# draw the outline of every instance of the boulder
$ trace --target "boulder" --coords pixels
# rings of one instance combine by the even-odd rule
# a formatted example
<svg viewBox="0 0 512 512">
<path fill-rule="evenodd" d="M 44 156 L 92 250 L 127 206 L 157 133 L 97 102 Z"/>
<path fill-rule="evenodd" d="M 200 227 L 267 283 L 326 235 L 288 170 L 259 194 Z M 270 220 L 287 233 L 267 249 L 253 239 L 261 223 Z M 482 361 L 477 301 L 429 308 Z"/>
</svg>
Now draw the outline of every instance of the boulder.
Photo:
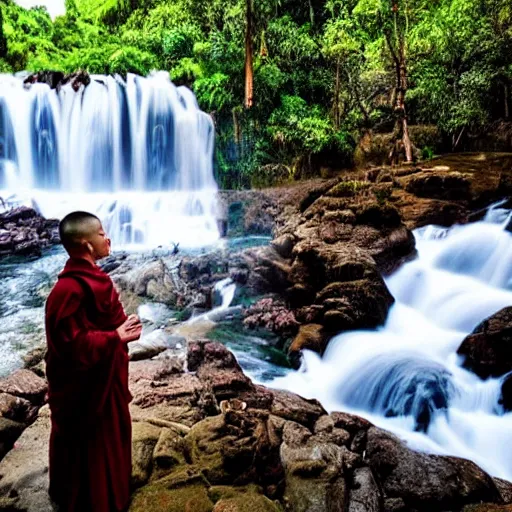
<svg viewBox="0 0 512 512">
<path fill-rule="evenodd" d="M 491 477 L 472 462 L 461 458 L 424 454 L 408 449 L 405 444 L 392 434 L 371 426 L 367 433 L 365 459 L 379 483 L 386 499 L 400 498 L 408 510 L 424 511 L 439 510 L 460 510 L 464 505 L 481 502 L 502 503 L 502 498 Z"/>
<path fill-rule="evenodd" d="M 50 434 L 50 420 L 48 406 L 40 410 L 38 419 L 29 427 L 23 433 L 16 442 L 16 446 L 6 455 L 0 463 L 0 496 L 4 500 L 11 497 L 11 508 L 6 509 L 13 511 L 42 512 L 54 512 L 48 494 L 48 442 Z"/>
<path fill-rule="evenodd" d="M 40 215 L 32 208 L 22 206 L 0 213 L 0 256 L 3 256 L 15 254 L 19 255 L 40 256 L 42 249 L 53 244 L 59 243 L 58 226 L 58 220 L 52 219 L 47 220 Z"/>
<path fill-rule="evenodd" d="M 382 496 L 378 485 L 370 468 L 365 467 L 355 469 L 353 474 L 349 498 L 348 512 L 380 512 L 382 509 Z"/>
<path fill-rule="evenodd" d="M 449 200 L 460 200 L 469 199 L 470 195 L 471 183 L 469 177 L 462 173 L 456 172 L 431 171 L 425 170 L 426 171 L 414 175 L 406 180 L 405 189 L 409 192 L 419 197 Z"/>
<path fill-rule="evenodd" d="M 308 427 L 313 428 L 318 418 L 326 413 L 322 405 L 315 399 L 306 399 L 288 391 L 277 390 L 273 390 L 273 400 L 270 411 L 273 415 L 278 416 L 287 420 L 293 421 Z"/>
<path fill-rule="evenodd" d="M 9 451 L 13 446 L 15 442 L 24 430 L 25 426 L 22 424 L 0 416 L 0 461 Z"/>
<path fill-rule="evenodd" d="M 512 307 L 506 307 L 482 322 L 464 339 L 457 352 L 460 355 L 464 356 L 463 366 L 483 378 L 500 376 L 508 372 L 512 371 Z"/>
<path fill-rule="evenodd" d="M 131 480 L 133 488 L 137 488 L 147 483 L 151 474 L 153 459 L 153 452 L 159 438 L 162 429 L 150 423 L 143 421 L 134 421 L 132 427 L 132 478 Z"/>
<path fill-rule="evenodd" d="M 293 340 L 288 350 L 288 355 L 292 365 L 297 369 L 300 365 L 300 354 L 302 350 L 307 349 L 322 354 L 326 346 L 326 335 L 324 331 L 324 327 L 320 324 L 305 324 L 300 326 L 299 331 Z"/>
<path fill-rule="evenodd" d="M 343 450 L 337 445 L 317 439 L 304 427 L 290 421 L 285 424 L 283 435 L 283 442 L 280 448 L 280 455 L 285 474 L 285 483 L 284 500 L 288 503 L 291 510 L 299 512 L 314 512 L 319 511 L 344 512 L 348 502 L 348 490 L 343 469 Z"/>
<path fill-rule="evenodd" d="M 31 402 L 23 398 L 6 393 L 0 393 L 0 417 L 6 418 L 20 423 L 27 424 L 35 420 L 38 411 L 37 407 L 31 404 Z"/>
<path fill-rule="evenodd" d="M 47 389 L 47 385 L 46 381 L 29 370 L 22 369 L 16 371 L 11 375 L 0 380 L 0 393 L 6 393 L 18 397 L 25 398 L 33 404 L 42 405 Z"/>
<path fill-rule="evenodd" d="M 129 354 L 130 361 L 135 361 L 145 359 L 150 359 L 155 356 L 168 349 L 175 348 L 178 343 L 180 343 L 182 347 L 186 346 L 186 338 L 178 336 L 173 336 L 161 329 L 157 329 L 146 335 L 141 336 L 139 340 L 132 342 L 128 344 Z"/>
</svg>

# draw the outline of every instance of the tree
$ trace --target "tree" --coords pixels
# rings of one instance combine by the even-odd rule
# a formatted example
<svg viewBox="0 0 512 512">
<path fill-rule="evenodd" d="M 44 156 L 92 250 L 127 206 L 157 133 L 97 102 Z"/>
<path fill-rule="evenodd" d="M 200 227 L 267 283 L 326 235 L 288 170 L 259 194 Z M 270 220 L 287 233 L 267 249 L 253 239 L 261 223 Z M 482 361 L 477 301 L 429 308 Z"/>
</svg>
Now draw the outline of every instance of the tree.
<svg viewBox="0 0 512 512">
<path fill-rule="evenodd" d="M 5 58 L 7 55 L 8 50 L 7 43 L 7 39 L 4 33 L 3 28 L 3 9 L 1 5 L 0 6 L 0 58 Z"/>
<path fill-rule="evenodd" d="M 244 104 L 247 109 L 251 108 L 253 105 L 254 75 L 253 66 L 253 13 L 252 0 L 246 0 L 246 21 L 245 44 L 245 95 Z"/>
</svg>

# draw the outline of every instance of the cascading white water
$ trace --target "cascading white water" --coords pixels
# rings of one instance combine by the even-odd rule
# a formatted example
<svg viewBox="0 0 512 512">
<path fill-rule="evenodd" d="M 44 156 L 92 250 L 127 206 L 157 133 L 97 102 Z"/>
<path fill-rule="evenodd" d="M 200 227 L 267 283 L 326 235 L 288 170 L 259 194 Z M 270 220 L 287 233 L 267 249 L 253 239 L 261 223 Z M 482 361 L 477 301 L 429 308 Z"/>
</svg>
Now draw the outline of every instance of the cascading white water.
<svg viewBox="0 0 512 512">
<path fill-rule="evenodd" d="M 456 352 L 465 336 L 483 320 L 504 307 L 512 305 L 512 236 L 505 228 L 511 218 L 509 212 L 493 207 L 483 221 L 449 229 L 430 226 L 415 231 L 418 253 L 417 259 L 406 264 L 385 281 L 396 300 L 383 327 L 373 331 L 348 332 L 332 338 L 322 358 L 313 352 L 305 351 L 302 369 L 270 382 L 271 386 L 290 390 L 307 397 L 319 399 L 328 410 L 342 410 L 365 416 L 376 424 L 394 432 L 406 440 L 411 447 L 430 452 L 457 455 L 474 461 L 493 475 L 512 480 L 512 412 L 504 414 L 499 402 L 502 379 L 483 380 L 462 368 Z"/>
<path fill-rule="evenodd" d="M 125 82 L 119 77 L 93 75 L 88 86 L 81 85 L 76 92 L 70 82 L 56 91 L 41 83 L 24 86 L 22 79 L 8 75 L 0 75 L 0 196 L 11 205 L 26 204 L 35 206 L 44 216 L 60 218 L 71 211 L 80 209 L 96 213 L 102 219 L 115 245 L 143 244 L 149 247 L 177 243 L 189 247 L 209 245 L 218 239 L 216 185 L 213 175 L 214 127 L 210 116 L 200 111 L 193 93 L 185 87 L 174 87 L 166 72 L 157 72 L 145 78 L 129 74 Z"/>
</svg>

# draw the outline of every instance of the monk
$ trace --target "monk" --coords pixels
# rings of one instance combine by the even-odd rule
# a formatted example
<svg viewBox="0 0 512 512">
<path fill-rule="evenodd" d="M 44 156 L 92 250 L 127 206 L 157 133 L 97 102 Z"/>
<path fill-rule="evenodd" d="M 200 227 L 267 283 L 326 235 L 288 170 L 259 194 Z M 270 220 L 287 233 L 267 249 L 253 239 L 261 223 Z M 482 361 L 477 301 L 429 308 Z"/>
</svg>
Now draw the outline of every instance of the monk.
<svg viewBox="0 0 512 512">
<path fill-rule="evenodd" d="M 49 458 L 50 496 L 59 512 L 117 512 L 126 510 L 129 503 L 129 485 L 131 473 L 131 420 L 128 405 L 132 398 L 128 388 L 128 364 L 127 343 L 140 338 L 142 327 L 137 315 L 126 316 L 110 277 L 96 265 L 96 261 L 110 254 L 110 242 L 98 217 L 86 212 L 73 212 L 62 220 L 59 227 L 61 241 L 70 256 L 46 302 L 46 329 L 47 343 L 46 370 L 49 387 L 49 404 L 51 412 L 51 428 Z"/>
</svg>

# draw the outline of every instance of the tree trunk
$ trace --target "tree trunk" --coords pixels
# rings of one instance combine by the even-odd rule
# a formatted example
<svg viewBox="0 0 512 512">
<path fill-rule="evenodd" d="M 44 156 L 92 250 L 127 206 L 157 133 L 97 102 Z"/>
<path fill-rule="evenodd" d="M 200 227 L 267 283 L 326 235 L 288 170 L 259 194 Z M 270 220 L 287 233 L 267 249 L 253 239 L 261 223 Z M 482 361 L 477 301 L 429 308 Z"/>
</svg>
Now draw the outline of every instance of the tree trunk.
<svg viewBox="0 0 512 512">
<path fill-rule="evenodd" d="M 504 115 L 505 119 L 509 119 L 510 115 L 509 104 L 509 85 L 508 81 L 504 81 Z"/>
<path fill-rule="evenodd" d="M 244 104 L 246 108 L 251 108 L 253 105 L 253 54 L 252 35 L 253 30 L 252 23 L 253 25 L 252 4 L 252 0 L 246 0 L 246 23 L 245 46 L 245 97 Z"/>
<path fill-rule="evenodd" d="M 409 135 L 408 123 L 405 100 L 405 97 L 408 87 L 406 45 L 406 38 L 408 29 L 407 12 L 406 15 L 406 24 L 405 28 L 400 29 L 398 21 L 398 4 L 393 4 L 394 20 L 394 33 L 395 43 L 392 42 L 390 32 L 385 32 L 385 38 L 395 66 L 395 90 L 393 94 L 394 104 L 394 110 L 396 117 L 395 133 L 397 138 L 401 135 L 401 139 L 407 162 L 413 162 L 413 147 Z M 395 143 L 389 157 L 397 156 L 397 149 L 399 144 Z"/>
<path fill-rule="evenodd" d="M 340 60 L 338 57 L 336 65 L 335 89 L 334 99 L 333 113 L 335 129 L 339 131 L 340 123 L 340 110 L 339 106 L 340 86 Z"/>
<path fill-rule="evenodd" d="M 399 82 L 399 88 L 397 96 L 397 108 L 402 127 L 402 139 L 405 151 L 406 159 L 407 162 L 413 162 L 413 157 L 412 144 L 409 135 L 407 113 L 406 114 L 405 96 L 407 89 L 407 75 L 405 53 L 402 42 L 400 50 Z"/>
</svg>

